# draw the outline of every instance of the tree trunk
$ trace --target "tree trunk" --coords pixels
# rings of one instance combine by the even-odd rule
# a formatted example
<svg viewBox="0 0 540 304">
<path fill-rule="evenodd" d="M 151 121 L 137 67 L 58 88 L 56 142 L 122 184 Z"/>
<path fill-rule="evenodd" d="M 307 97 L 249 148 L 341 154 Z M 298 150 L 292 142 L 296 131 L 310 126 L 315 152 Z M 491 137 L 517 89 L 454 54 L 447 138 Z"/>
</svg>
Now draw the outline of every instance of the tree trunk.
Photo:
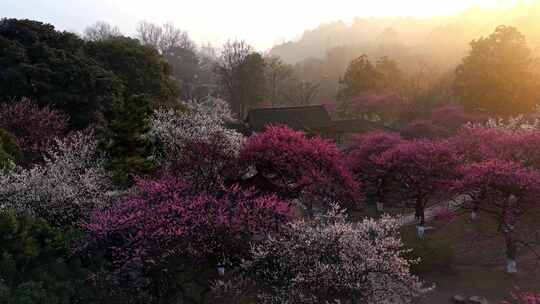
<svg viewBox="0 0 540 304">
<path fill-rule="evenodd" d="M 513 236 L 513 229 L 511 228 L 504 228 L 507 229 L 505 233 L 506 251 L 507 263 L 506 268 L 506 272 L 509 273 L 517 273 L 517 264 L 516 260 L 517 250 L 517 245 L 515 240 Z"/>
<path fill-rule="evenodd" d="M 417 221 L 418 225 L 423 226 L 425 225 L 425 214 L 423 205 L 419 203 L 417 203 L 415 207 L 415 217 Z"/>
<path fill-rule="evenodd" d="M 425 231 L 425 214 L 423 204 L 418 200 L 415 207 L 415 217 L 417 221 L 417 227 L 416 225 L 417 231 L 417 237 L 419 238 L 423 238 Z"/>
</svg>

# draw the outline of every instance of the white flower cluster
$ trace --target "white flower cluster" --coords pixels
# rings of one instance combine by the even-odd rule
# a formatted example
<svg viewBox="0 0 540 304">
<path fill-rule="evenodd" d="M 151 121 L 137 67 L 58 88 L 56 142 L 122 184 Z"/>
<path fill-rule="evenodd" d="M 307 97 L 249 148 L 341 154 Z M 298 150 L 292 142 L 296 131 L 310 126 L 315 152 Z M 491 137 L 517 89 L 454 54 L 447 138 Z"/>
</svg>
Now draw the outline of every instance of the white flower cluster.
<svg viewBox="0 0 540 304">
<path fill-rule="evenodd" d="M 518 116 L 507 118 L 509 119 L 497 118 L 499 119 L 493 118 L 488 119 L 485 123 L 480 123 L 474 124 L 470 123 L 466 126 L 471 127 L 477 127 L 498 129 L 510 131 L 525 131 L 540 130 L 540 119 L 536 118 L 529 119 L 523 115 L 518 115 Z"/>
<path fill-rule="evenodd" d="M 43 164 L 38 164 L 30 168 L 17 167 L 11 172 L 0 175 L 0 210 L 7 208 L 13 208 L 21 212 L 28 212 L 43 217 L 53 224 L 74 224 L 87 217 L 93 208 L 105 205 L 110 201 L 111 193 L 111 182 L 103 166 L 103 160 L 98 154 L 96 141 L 92 133 L 78 132 L 62 140 L 56 139 L 54 147 L 49 150 Z"/>
<path fill-rule="evenodd" d="M 182 153 L 187 143 L 200 142 L 211 142 L 218 135 L 226 139 L 231 153 L 238 153 L 243 141 L 243 136 L 239 133 L 226 127 L 226 123 L 233 121 L 233 116 L 227 103 L 221 99 L 213 98 L 208 98 L 202 102 L 183 102 L 182 105 L 183 110 L 167 109 L 162 109 L 155 111 L 150 123 L 151 128 L 149 134 L 150 138 L 160 143 L 163 147 L 163 154 L 166 159 L 173 159 L 177 154 Z"/>
<path fill-rule="evenodd" d="M 412 303 L 432 288 L 425 288 L 422 282 L 410 272 L 410 265 L 415 262 L 408 260 L 403 256 L 409 251 L 404 248 L 399 236 L 400 220 L 385 216 L 379 220 L 366 219 L 358 223 L 347 222 L 341 211 L 334 208 L 329 215 L 318 217 L 314 221 L 302 220 L 292 223 L 280 234 L 252 247 L 252 258 L 241 266 L 244 272 L 253 283 L 262 303 Z"/>
</svg>

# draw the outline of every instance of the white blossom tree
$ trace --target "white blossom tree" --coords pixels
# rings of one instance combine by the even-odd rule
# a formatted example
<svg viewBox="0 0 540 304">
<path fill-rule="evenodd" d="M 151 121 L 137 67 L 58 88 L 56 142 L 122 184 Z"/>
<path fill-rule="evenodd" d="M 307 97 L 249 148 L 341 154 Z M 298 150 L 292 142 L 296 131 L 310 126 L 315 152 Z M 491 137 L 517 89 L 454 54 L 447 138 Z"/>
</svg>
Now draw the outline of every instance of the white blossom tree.
<svg viewBox="0 0 540 304">
<path fill-rule="evenodd" d="M 151 128 L 149 135 L 154 141 L 158 141 L 162 145 L 164 161 L 175 159 L 179 155 L 185 152 L 186 146 L 194 142 L 205 143 L 210 143 L 217 136 L 224 139 L 227 143 L 226 145 L 232 154 L 237 154 L 243 142 L 243 136 L 239 133 L 226 127 L 226 123 L 234 121 L 233 116 L 227 103 L 223 100 L 215 98 L 208 98 L 201 102 L 194 102 L 188 101 L 182 103 L 183 110 L 167 109 L 156 110 L 150 122 Z"/>
<path fill-rule="evenodd" d="M 97 142 L 92 132 L 79 132 L 71 135 L 62 140 L 56 139 L 56 144 L 48 150 L 43 164 L 36 165 L 30 168 L 17 167 L 11 172 L 0 175 L 0 210 L 7 208 L 13 208 L 20 212 L 28 212 L 43 217 L 54 225 L 70 225 L 75 224 L 89 216 L 94 208 L 106 205 L 110 201 L 112 194 L 111 182 L 103 166 L 103 159 L 97 151 Z"/>
<path fill-rule="evenodd" d="M 403 257 L 409 251 L 404 248 L 399 236 L 400 220 L 384 216 L 381 220 L 366 219 L 358 223 L 347 222 L 343 211 L 335 207 L 326 215 L 316 217 L 313 221 L 299 220 L 288 225 L 282 233 L 271 237 L 252 247 L 251 258 L 243 263 L 238 274 L 231 275 L 239 280 L 217 282 L 215 287 L 216 295 L 240 299 L 243 293 L 255 294 L 260 303 L 303 303 L 307 304 L 324 303 L 413 303 L 432 288 L 426 288 L 418 278 L 410 273 L 410 267 L 414 262 Z"/>
</svg>

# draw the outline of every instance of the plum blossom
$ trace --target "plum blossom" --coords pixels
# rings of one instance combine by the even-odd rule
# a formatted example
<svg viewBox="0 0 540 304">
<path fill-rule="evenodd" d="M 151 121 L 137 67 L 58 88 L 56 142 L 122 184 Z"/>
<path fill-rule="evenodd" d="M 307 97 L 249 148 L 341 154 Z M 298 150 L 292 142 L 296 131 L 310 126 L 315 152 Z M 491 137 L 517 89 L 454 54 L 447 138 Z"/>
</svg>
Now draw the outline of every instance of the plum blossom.
<svg viewBox="0 0 540 304">
<path fill-rule="evenodd" d="M 0 105 L 0 127 L 15 135 L 18 143 L 22 149 L 27 155 L 30 154 L 31 158 L 38 158 L 55 144 L 55 138 L 64 136 L 66 134 L 68 122 L 68 116 L 60 112 L 47 107 L 39 108 L 37 104 L 29 99 L 24 98 L 19 101 L 11 103 L 5 103 Z"/>
<path fill-rule="evenodd" d="M 334 143 L 317 137 L 309 138 L 302 132 L 296 131 L 283 126 L 268 126 L 264 131 L 248 138 L 240 153 L 240 164 L 248 168 L 254 168 L 255 173 L 246 181 L 262 192 L 275 193 L 285 199 L 294 199 L 298 198 L 304 201 L 313 203 L 307 207 L 318 204 L 326 205 L 336 202 L 353 209 L 360 201 L 359 184 L 347 167 L 343 155 Z"/>
<path fill-rule="evenodd" d="M 540 195 L 540 173 L 514 162 L 495 159 L 482 162 L 465 165 L 459 168 L 460 178 L 455 184 L 454 189 L 457 193 L 469 194 L 473 198 L 462 207 L 471 209 L 477 213 L 483 213 L 498 222 L 498 232 L 505 238 L 506 254 L 508 261 L 508 272 L 515 272 L 518 239 L 516 237 L 516 231 L 519 226 L 521 217 L 532 208 L 536 208 L 540 206 L 537 199 Z"/>
<path fill-rule="evenodd" d="M 186 146 L 193 142 L 200 143 L 210 143 L 215 136 L 220 136 L 228 142 L 226 146 L 230 153 L 237 154 L 243 142 L 243 136 L 236 131 L 226 128 L 225 123 L 232 121 L 232 115 L 226 102 L 215 98 L 209 98 L 201 103 L 189 101 L 181 103 L 183 110 L 171 109 L 164 109 L 156 110 L 150 121 L 151 131 L 150 129 L 149 136 L 160 143 L 163 147 L 163 153 L 166 160 L 174 159 L 177 155 L 183 153 Z"/>
<path fill-rule="evenodd" d="M 92 209 L 108 204 L 112 192 L 110 179 L 103 167 L 103 158 L 97 151 L 97 143 L 92 132 L 77 132 L 62 140 L 56 138 L 54 146 L 47 150 L 43 164 L 38 164 L 30 168 L 17 167 L 12 172 L 0 175 L 0 198 L 2 202 L 0 209 L 7 208 L 14 208 L 21 212 L 29 212 L 46 219 L 53 225 L 68 225 L 75 224 L 89 215 Z"/>
<path fill-rule="evenodd" d="M 261 196 L 250 190 L 244 190 L 234 186 L 203 193 L 194 192 L 190 182 L 183 178 L 170 175 L 166 175 L 154 180 L 138 180 L 133 191 L 110 207 L 95 211 L 89 222 L 84 225 L 88 234 L 88 239 L 82 250 L 91 254 L 102 252 L 113 261 L 112 276 L 115 282 L 121 282 L 119 288 L 142 288 L 153 291 L 169 288 L 175 290 L 175 284 L 203 284 L 203 291 L 216 273 L 209 271 L 227 261 L 227 267 L 249 254 L 250 243 L 256 236 L 274 233 L 292 216 L 288 204 L 271 195 Z M 179 282 L 174 279 L 181 275 L 197 277 L 193 281 Z M 170 279 L 164 273 L 175 273 Z M 129 273 L 137 275 L 125 277 Z M 159 293 L 153 297 L 160 298 Z M 182 286 L 182 290 L 190 287 Z"/>
<path fill-rule="evenodd" d="M 430 290 L 420 279 L 410 273 L 410 266 L 416 262 L 403 257 L 408 253 L 399 236 L 400 220 L 386 216 L 378 220 L 366 219 L 357 223 L 348 222 L 342 210 L 334 206 L 328 214 L 318 216 L 311 220 L 300 220 L 290 223 L 280 234 L 271 236 L 261 243 L 253 246 L 251 250 L 251 257 L 243 262 L 239 273 L 229 282 L 223 281 L 216 284 L 215 293 L 222 297 L 233 297 L 237 299 L 244 294 L 255 294 L 260 303 L 293 303 L 297 304 L 334 303 L 413 303 Z"/>
</svg>

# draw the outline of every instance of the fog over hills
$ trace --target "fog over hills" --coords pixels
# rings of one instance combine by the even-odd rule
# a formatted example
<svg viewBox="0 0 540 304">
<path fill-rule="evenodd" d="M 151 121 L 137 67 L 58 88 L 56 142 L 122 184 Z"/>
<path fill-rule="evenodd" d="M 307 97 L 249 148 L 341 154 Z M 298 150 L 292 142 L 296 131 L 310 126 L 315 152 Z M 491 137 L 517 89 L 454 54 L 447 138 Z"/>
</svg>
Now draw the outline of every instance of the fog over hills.
<svg viewBox="0 0 540 304">
<path fill-rule="evenodd" d="M 356 18 L 350 23 L 339 21 L 323 24 L 314 29 L 306 30 L 299 39 L 274 46 L 269 52 L 280 57 L 285 61 L 293 64 L 309 58 L 325 59 L 333 49 L 340 48 L 344 54 L 349 54 L 353 57 L 364 53 L 371 56 L 395 56 L 410 59 L 429 55 L 429 60 L 436 63 L 452 65 L 459 61 L 467 49 L 470 41 L 484 35 L 491 33 L 500 24 L 516 26 L 525 34 L 532 46 L 536 47 L 540 41 L 540 27 L 535 17 L 540 14 L 540 2 L 532 4 L 521 4 L 512 8 L 501 10 L 476 8 L 454 16 L 425 18 L 411 17 L 392 17 Z"/>
</svg>

